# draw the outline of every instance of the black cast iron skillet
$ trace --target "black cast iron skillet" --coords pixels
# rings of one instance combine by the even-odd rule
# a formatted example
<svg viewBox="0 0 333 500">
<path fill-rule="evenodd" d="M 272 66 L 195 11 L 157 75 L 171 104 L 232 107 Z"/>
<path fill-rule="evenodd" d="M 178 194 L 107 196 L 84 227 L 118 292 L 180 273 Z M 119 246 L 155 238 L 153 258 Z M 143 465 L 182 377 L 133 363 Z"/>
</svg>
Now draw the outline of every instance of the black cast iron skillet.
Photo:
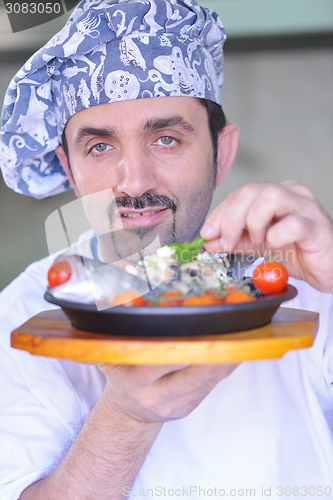
<svg viewBox="0 0 333 500">
<path fill-rule="evenodd" d="M 256 328 L 268 324 L 281 303 L 291 299 L 296 296 L 297 290 L 289 284 L 285 291 L 281 293 L 258 298 L 254 301 L 234 304 L 223 304 L 207 306 L 151 307 L 112 307 L 106 310 L 98 311 L 95 305 L 72 302 L 55 298 L 47 291 L 44 296 L 47 301 L 60 306 L 68 317 L 74 327 L 91 332 L 128 336 L 147 337 L 172 337 L 228 333 Z"/>
</svg>

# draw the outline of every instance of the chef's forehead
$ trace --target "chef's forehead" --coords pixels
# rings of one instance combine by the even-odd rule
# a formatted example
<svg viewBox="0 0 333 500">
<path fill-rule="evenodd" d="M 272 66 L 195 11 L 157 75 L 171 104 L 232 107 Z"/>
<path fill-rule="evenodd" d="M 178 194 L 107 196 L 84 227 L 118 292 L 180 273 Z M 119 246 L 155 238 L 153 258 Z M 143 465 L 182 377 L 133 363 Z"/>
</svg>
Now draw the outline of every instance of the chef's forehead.
<svg viewBox="0 0 333 500">
<path fill-rule="evenodd" d="M 185 130 L 189 132 L 194 132 L 195 127 L 198 126 L 198 113 L 200 109 L 204 109 L 199 99 L 191 97 L 169 97 L 141 99 L 116 103 L 101 104 L 82 110 L 70 117 L 65 126 L 63 136 L 65 132 L 76 136 L 77 140 L 81 140 L 86 135 L 91 135 L 99 130 L 101 132 L 94 135 L 117 135 L 118 131 L 129 129 L 135 129 L 143 133 L 149 132 L 152 129 L 172 127 L 177 127 Z"/>
</svg>

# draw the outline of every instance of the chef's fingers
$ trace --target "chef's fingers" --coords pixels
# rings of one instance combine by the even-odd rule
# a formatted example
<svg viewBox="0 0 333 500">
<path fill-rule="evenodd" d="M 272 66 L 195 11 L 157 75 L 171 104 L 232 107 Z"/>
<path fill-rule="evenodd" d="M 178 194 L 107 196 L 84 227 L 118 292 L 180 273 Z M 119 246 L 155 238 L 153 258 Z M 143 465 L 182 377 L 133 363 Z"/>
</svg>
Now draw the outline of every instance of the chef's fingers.
<svg viewBox="0 0 333 500">
<path fill-rule="evenodd" d="M 190 413 L 199 403 L 215 386 L 221 380 L 229 375 L 238 365 L 197 365 L 181 367 L 172 365 L 161 370 L 157 366 L 137 367 L 123 367 L 108 365 L 102 365 L 101 369 L 108 372 L 108 379 L 105 392 L 105 396 L 112 408 L 131 416 L 135 419 L 148 422 L 162 422 L 184 417 Z M 160 375 L 156 380 L 152 380 Z"/>
<path fill-rule="evenodd" d="M 278 221 L 290 216 L 290 214 L 294 214 L 296 221 L 299 215 L 304 214 L 306 219 L 311 220 L 312 216 L 316 209 L 316 202 L 299 194 L 295 194 L 294 189 L 287 189 L 278 185 L 267 185 L 257 196 L 250 207 L 244 207 L 244 224 L 254 245 L 261 245 L 267 241 L 268 245 L 273 243 L 267 239 L 267 234 L 270 228 L 275 225 Z M 282 248 L 288 239 L 293 240 L 293 235 L 292 233 L 293 227 L 286 224 L 286 229 L 290 232 L 283 237 L 280 241 L 275 239 L 273 248 Z M 306 233 L 298 232 L 297 236 L 301 239 L 305 237 Z M 306 231 L 306 223 L 298 226 Z M 294 239 L 293 242 L 298 241 Z"/>
<path fill-rule="evenodd" d="M 312 239 L 316 231 L 316 223 L 308 217 L 293 213 L 285 216 L 274 224 L 267 230 L 266 239 L 269 246 L 273 249 L 289 247 L 295 244 L 302 246 L 307 240 Z"/>
<path fill-rule="evenodd" d="M 199 395 L 202 391 L 206 394 L 212 390 L 216 383 L 230 374 L 238 365 L 236 364 L 208 364 L 204 365 L 192 365 L 173 373 L 166 375 L 158 380 L 155 385 L 156 390 L 162 395 L 169 395 L 175 398 L 181 397 L 199 392 Z"/>
<path fill-rule="evenodd" d="M 285 187 L 296 194 L 297 194 L 305 198 L 307 198 L 313 200 L 318 201 L 316 197 L 312 191 L 306 186 L 305 186 L 294 180 L 288 180 L 282 181 L 278 183 L 276 184 L 278 184 Z"/>
<path fill-rule="evenodd" d="M 263 192 L 270 185 L 267 183 L 261 183 L 257 184 L 250 184 L 238 189 L 232 193 L 216 208 L 207 221 L 207 225 L 201 229 L 201 236 L 209 240 L 214 240 L 216 248 L 218 237 L 219 239 L 219 251 L 232 252 L 239 249 L 238 244 L 242 239 L 246 242 L 251 241 L 251 235 L 248 230 L 246 221 L 249 210 Z M 208 250 L 214 251 L 210 242 L 205 245 Z M 214 228 L 212 234 L 209 230 L 210 226 Z M 253 245 L 256 242 L 252 241 Z M 208 224 L 208 230 L 206 229 Z"/>
<path fill-rule="evenodd" d="M 207 240 L 215 240 L 221 236 L 221 225 L 220 223 L 224 213 L 228 206 L 237 196 L 241 188 L 239 188 L 228 195 L 213 211 L 207 219 L 201 229 L 200 234 L 201 237 Z"/>
<path fill-rule="evenodd" d="M 333 251 L 333 223 L 323 210 L 322 217 L 317 217 L 314 213 L 314 219 L 296 214 L 292 214 L 284 218 L 272 226 L 267 233 L 267 239 L 274 248 L 278 243 L 283 242 L 284 246 L 281 257 L 290 275 L 302 280 L 306 281 L 315 288 L 324 292 L 332 292 L 333 288 L 333 275 L 332 271 Z"/>
<path fill-rule="evenodd" d="M 191 413 L 210 392 L 214 389 L 218 382 L 227 377 L 237 368 L 238 364 L 226 364 L 222 365 L 201 365 L 191 366 L 174 374 L 167 375 L 154 384 L 149 392 L 151 408 L 151 412 L 156 412 L 163 421 L 166 421 L 184 417 Z"/>
<path fill-rule="evenodd" d="M 104 364 L 98 366 L 106 375 L 109 378 L 115 379 L 120 378 L 124 379 L 126 378 L 130 379 L 133 386 L 139 388 L 154 383 L 155 381 L 168 374 L 182 369 L 188 366 L 187 364 L 177 365 L 126 365 Z"/>
<path fill-rule="evenodd" d="M 216 240 L 220 237 L 220 251 L 232 251 L 234 245 L 241 237 L 244 227 L 245 215 L 248 209 L 258 195 L 258 191 L 262 188 L 260 186 L 251 184 L 238 189 L 229 195 L 211 214 L 202 228 L 200 233 L 203 238 L 209 240 Z M 208 243 L 204 246 L 208 249 Z"/>
<path fill-rule="evenodd" d="M 269 183 L 251 184 L 237 190 L 222 203 L 213 213 L 208 220 L 208 223 L 214 226 L 214 238 L 205 247 L 211 251 L 224 251 L 231 252 L 237 250 L 246 251 L 252 245 L 252 249 L 257 248 L 266 243 L 266 234 L 271 225 L 281 218 L 291 213 L 307 213 L 311 214 L 312 210 L 319 203 L 308 188 L 300 185 L 294 181 L 285 181 L 281 183 Z M 205 236 L 206 232 L 204 226 L 201 234 Z M 282 244 L 277 246 L 281 248 Z"/>
</svg>

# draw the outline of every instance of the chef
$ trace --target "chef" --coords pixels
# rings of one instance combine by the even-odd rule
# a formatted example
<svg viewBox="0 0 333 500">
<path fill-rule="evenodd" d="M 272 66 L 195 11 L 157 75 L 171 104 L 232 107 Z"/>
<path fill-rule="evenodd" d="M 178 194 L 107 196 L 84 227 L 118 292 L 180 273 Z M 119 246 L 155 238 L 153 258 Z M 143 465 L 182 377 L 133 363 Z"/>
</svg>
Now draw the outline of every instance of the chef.
<svg viewBox="0 0 333 500">
<path fill-rule="evenodd" d="M 2 500 L 100 499 L 247 496 L 287 497 L 292 490 L 294 496 L 331 498 L 333 494 L 333 222 L 310 191 L 294 181 L 248 185 L 229 195 L 205 222 L 215 185 L 223 182 L 237 152 L 238 126 L 226 123 L 220 99 L 222 80 L 222 46 L 226 35 L 218 15 L 190 0 L 85 0 L 78 5 L 64 29 L 28 60 L 9 85 L 2 113 L 1 166 L 6 183 L 17 192 L 39 198 L 56 194 L 71 187 L 81 199 L 110 192 L 109 219 L 119 218 L 126 233 L 143 245 L 151 232 L 156 230 L 162 243 L 188 241 L 200 235 L 209 241 L 205 247 L 212 252 L 281 250 L 298 295 L 288 306 L 320 312 L 320 328 L 313 348 L 290 352 L 278 361 L 244 362 L 240 365 L 154 366 L 85 365 L 66 360 L 38 357 L 10 348 L 10 332 L 35 314 L 54 307 L 43 300 L 50 257 L 31 265 L 0 295 L 1 339 L 0 347 L 1 399 L 0 431 L 2 447 L 0 458 L 0 490 Z M 95 238 L 89 255 L 107 262 L 112 252 L 126 259 L 124 244 L 111 238 Z"/>
</svg>

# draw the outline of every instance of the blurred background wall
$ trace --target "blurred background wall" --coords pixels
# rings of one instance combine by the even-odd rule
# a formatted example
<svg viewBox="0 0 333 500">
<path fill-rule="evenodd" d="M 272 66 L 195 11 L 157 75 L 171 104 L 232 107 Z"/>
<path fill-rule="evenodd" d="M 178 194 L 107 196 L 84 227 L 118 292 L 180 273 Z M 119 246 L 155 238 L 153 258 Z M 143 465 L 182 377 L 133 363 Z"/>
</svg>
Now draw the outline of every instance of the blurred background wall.
<svg viewBox="0 0 333 500">
<path fill-rule="evenodd" d="M 241 132 L 239 150 L 235 163 L 224 184 L 217 188 L 212 205 L 212 209 L 232 190 L 249 182 L 276 181 L 293 178 L 311 188 L 329 213 L 333 216 L 333 25 L 333 2 L 329 0 L 205 0 L 200 3 L 219 12 L 229 36 L 225 46 L 225 82 L 222 93 L 225 111 L 229 121 L 238 123 Z M 0 290 L 19 274 L 29 263 L 48 255 L 44 226 L 46 218 L 55 210 L 74 199 L 74 194 L 70 192 L 43 200 L 37 200 L 14 193 L 6 187 L 1 177 L 0 184 Z M 14 73 L 24 64 L 28 57 L 64 25 L 68 14 L 46 24 L 13 34 L 3 6 L 0 1 L 0 102 Z"/>
</svg>

